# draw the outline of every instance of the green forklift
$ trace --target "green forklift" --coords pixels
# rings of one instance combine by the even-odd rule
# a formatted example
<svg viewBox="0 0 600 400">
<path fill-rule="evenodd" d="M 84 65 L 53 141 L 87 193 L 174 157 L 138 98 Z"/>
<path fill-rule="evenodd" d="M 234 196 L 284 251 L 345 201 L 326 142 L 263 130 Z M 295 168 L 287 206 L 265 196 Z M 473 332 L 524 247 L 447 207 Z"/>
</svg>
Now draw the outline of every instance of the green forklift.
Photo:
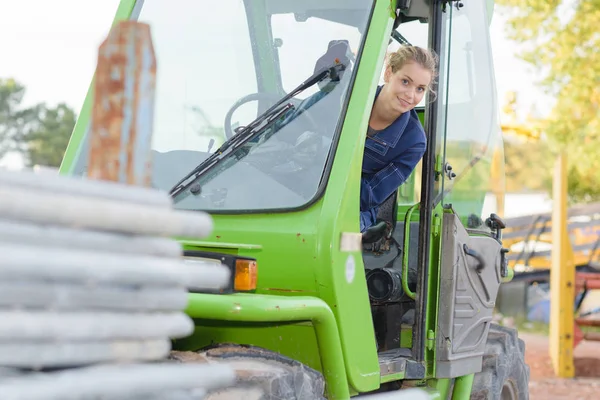
<svg viewBox="0 0 600 400">
<path fill-rule="evenodd" d="M 125 0 L 121 0 L 114 21 L 133 19 L 150 24 L 158 65 L 152 148 L 152 186 L 170 192 L 175 208 L 209 212 L 215 225 L 208 239 L 180 238 L 187 263 L 207 260 L 226 265 L 232 270 L 230 285 L 212 293 L 190 293 L 187 313 L 196 323 L 193 335 L 173 343 L 172 362 L 224 362 L 237 370 L 239 386 L 210 398 L 250 398 L 245 385 L 259 385 L 271 399 L 346 399 L 380 393 L 419 387 L 433 399 L 528 399 L 529 369 L 524 360 L 524 344 L 515 330 L 493 324 L 493 312 L 500 284 L 512 278 L 502 243 L 503 224 L 488 193 L 496 192 L 502 184 L 502 166 L 493 164 L 494 154 L 503 154 L 489 29 L 494 7 L 493 0 Z M 441 57 L 435 95 L 426 98 L 417 108 L 428 138 L 428 150 L 412 176 L 379 208 L 378 223 L 361 234 L 359 227 L 359 191 L 368 120 L 387 54 L 408 43 L 431 48 Z M 61 174 L 85 176 L 88 164 L 89 128 L 93 94 L 91 85 L 60 168 Z M 385 152 L 387 143 L 377 143 L 377 151 Z"/>
</svg>

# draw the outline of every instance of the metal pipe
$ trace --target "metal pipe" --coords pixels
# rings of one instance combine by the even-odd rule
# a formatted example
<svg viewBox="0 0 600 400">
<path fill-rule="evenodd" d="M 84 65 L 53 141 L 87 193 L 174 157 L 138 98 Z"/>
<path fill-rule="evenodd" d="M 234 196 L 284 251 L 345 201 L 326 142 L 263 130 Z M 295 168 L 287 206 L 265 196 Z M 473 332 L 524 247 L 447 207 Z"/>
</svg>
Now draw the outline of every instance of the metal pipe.
<svg viewBox="0 0 600 400">
<path fill-rule="evenodd" d="M 402 262 L 402 286 L 403 290 L 411 299 L 415 300 L 415 294 L 410 288 L 408 284 L 409 261 L 410 241 L 410 222 L 412 217 L 412 213 L 421 205 L 418 203 L 409 208 L 407 212 L 405 217 L 404 234 L 404 248 Z"/>
<path fill-rule="evenodd" d="M 474 379 L 474 374 L 470 374 L 456 378 L 453 390 L 452 396 L 452 400 L 458 400 L 469 399 L 471 395 L 472 387 Z"/>
</svg>

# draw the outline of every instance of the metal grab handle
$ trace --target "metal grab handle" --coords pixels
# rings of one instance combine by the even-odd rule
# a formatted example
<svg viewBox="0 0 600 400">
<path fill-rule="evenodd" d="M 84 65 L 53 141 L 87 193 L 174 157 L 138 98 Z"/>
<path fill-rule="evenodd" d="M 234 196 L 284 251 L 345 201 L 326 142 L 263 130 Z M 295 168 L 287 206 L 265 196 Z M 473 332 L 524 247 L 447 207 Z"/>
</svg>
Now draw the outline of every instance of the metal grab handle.
<svg viewBox="0 0 600 400">
<path fill-rule="evenodd" d="M 404 234 L 404 245 L 402 263 L 402 286 L 403 290 L 407 295 L 410 298 L 414 300 L 416 296 L 414 292 L 411 291 L 408 285 L 409 256 L 410 236 L 410 221 L 414 210 L 420 208 L 420 202 L 410 207 L 407 212 L 405 217 Z"/>
<path fill-rule="evenodd" d="M 476 267 L 477 276 L 481 284 L 486 297 L 486 301 L 491 301 L 491 297 L 485 282 L 480 272 L 486 267 L 485 259 L 481 255 L 481 254 L 474 250 L 469 248 L 467 244 L 463 244 L 463 249 L 466 254 L 476 259 L 478 263 Z"/>
<path fill-rule="evenodd" d="M 485 267 L 485 260 L 479 253 L 474 250 L 469 248 L 467 244 L 463 244 L 463 249 L 465 253 L 466 254 L 476 259 L 478 263 L 479 264 L 476 266 L 476 270 L 479 274 Z"/>
</svg>

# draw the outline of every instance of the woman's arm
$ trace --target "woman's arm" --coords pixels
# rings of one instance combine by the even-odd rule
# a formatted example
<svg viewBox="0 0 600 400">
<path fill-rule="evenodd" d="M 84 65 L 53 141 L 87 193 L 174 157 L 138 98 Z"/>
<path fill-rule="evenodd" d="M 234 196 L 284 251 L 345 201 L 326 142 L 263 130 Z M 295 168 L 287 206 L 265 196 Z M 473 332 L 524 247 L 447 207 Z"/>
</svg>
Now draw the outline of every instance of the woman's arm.
<svg viewBox="0 0 600 400">
<path fill-rule="evenodd" d="M 423 156 L 426 148 L 426 142 L 419 142 L 404 152 L 382 169 L 370 177 L 361 179 L 361 184 L 360 207 L 361 211 L 368 210 L 379 205 L 405 182 Z"/>
</svg>

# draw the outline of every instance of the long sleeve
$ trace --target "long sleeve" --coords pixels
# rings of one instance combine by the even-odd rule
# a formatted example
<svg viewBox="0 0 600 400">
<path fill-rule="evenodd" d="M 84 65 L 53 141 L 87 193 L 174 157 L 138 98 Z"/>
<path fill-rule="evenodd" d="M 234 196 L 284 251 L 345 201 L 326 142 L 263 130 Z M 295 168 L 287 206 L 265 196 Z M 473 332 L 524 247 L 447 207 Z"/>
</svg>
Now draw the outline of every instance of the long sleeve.
<svg viewBox="0 0 600 400">
<path fill-rule="evenodd" d="M 399 156 L 376 173 L 370 176 L 362 177 L 361 182 L 360 209 L 364 211 L 371 209 L 380 205 L 383 201 L 403 184 L 413 171 L 425 152 L 426 146 L 425 142 L 418 142 L 412 147 L 399 155 Z"/>
</svg>

